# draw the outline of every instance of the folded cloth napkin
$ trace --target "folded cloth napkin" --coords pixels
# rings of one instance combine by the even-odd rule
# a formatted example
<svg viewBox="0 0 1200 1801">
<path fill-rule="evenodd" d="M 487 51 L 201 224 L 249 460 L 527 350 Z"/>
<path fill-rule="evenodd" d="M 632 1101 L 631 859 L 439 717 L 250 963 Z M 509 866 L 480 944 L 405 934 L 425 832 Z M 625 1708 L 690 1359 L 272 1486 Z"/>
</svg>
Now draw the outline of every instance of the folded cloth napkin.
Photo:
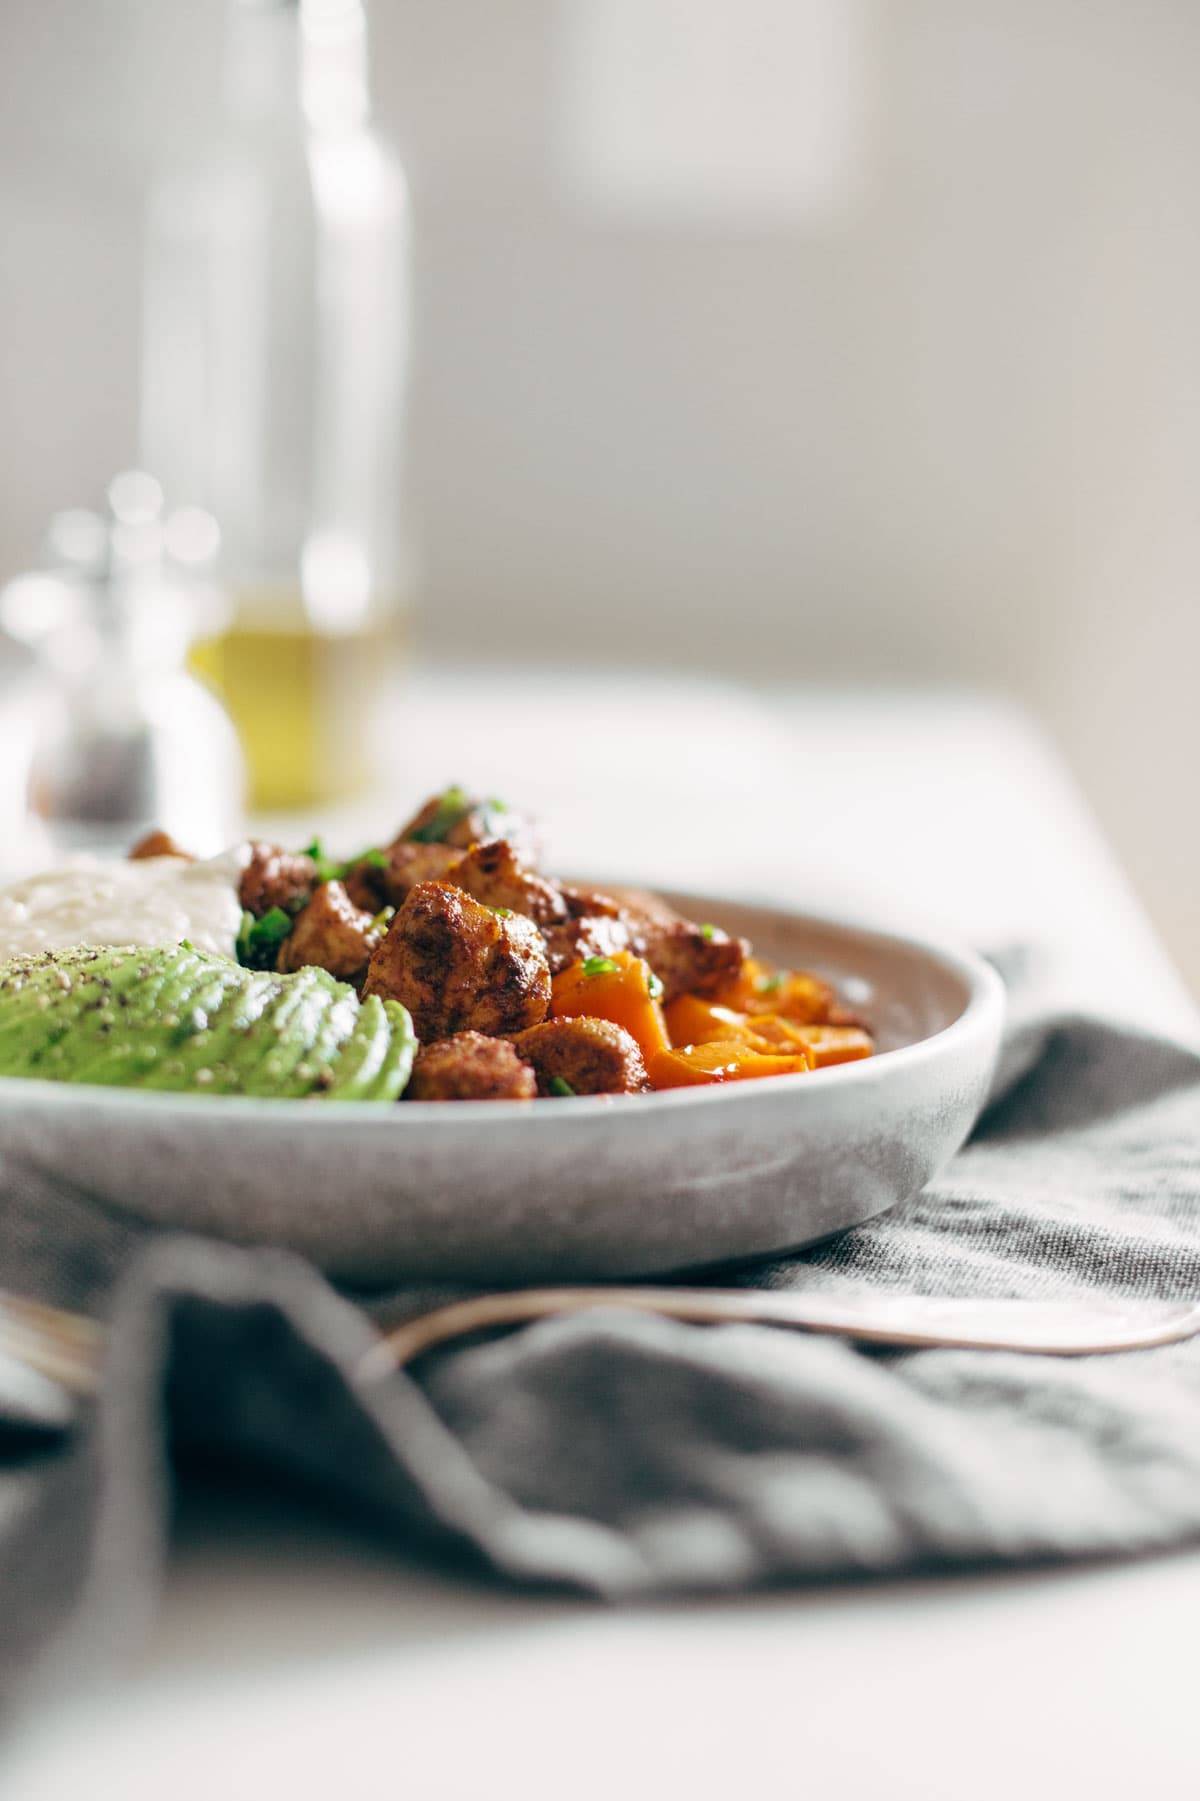
<svg viewBox="0 0 1200 1801">
<path fill-rule="evenodd" d="M 148 1232 L 90 1198 L 0 1162 L 0 1287 L 108 1317 L 113 1335 L 102 1396 L 77 1409 L 52 1385 L 0 1364 L 0 1693 L 35 1668 L 63 1668 L 134 1643 L 153 1606 L 163 1562 L 171 1469 L 189 1450 L 254 1460 L 335 1495 L 433 1552 L 451 1551 L 511 1580 L 568 1585 L 606 1598 L 743 1588 L 776 1581 L 1140 1551 L 1200 1536 L 1200 1342 L 1080 1361 L 961 1351 L 880 1352 L 761 1326 L 698 1327 L 604 1309 L 453 1347 L 374 1387 L 356 1383 L 355 1367 L 371 1339 L 369 1312 L 295 1258 Z M 1200 1051 L 1087 1017 L 1047 1014 L 1038 975 L 1024 969 L 1012 980 L 1012 1025 L 998 1091 L 973 1138 L 944 1177 L 906 1205 L 820 1249 L 725 1276 L 725 1282 L 991 1296 L 1200 1297 Z M 387 1296 L 416 1312 L 430 1295 Z"/>
</svg>

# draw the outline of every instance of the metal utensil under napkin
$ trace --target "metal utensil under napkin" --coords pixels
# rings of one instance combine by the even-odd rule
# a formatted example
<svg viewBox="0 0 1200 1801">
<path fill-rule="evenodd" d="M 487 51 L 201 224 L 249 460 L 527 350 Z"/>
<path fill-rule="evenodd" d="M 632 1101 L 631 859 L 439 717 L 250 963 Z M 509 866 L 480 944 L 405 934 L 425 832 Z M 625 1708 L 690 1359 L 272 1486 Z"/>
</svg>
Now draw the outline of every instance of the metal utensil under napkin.
<svg viewBox="0 0 1200 1801">
<path fill-rule="evenodd" d="M 767 1290 L 613 1286 L 506 1291 L 453 1302 L 384 1332 L 359 1364 L 362 1381 L 379 1380 L 433 1348 L 469 1334 L 595 1308 L 633 1309 L 696 1324 L 747 1323 L 774 1325 L 896 1348 L 954 1348 L 1061 1356 L 1102 1355 L 1169 1344 L 1200 1334 L 1200 1305 L 1189 1302 L 1034 1301 L 1013 1299 L 978 1300 L 907 1295 L 803 1293 Z M 99 1387 L 106 1340 L 104 1328 L 91 1319 L 0 1291 L 0 1352 L 79 1394 L 91 1394 Z"/>
</svg>

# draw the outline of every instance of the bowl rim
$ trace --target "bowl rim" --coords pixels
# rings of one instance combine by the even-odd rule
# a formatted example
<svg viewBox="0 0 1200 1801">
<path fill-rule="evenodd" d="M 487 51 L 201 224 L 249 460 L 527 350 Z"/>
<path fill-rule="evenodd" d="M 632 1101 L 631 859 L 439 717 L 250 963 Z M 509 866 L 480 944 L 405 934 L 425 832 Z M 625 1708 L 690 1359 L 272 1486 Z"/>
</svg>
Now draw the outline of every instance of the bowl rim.
<svg viewBox="0 0 1200 1801">
<path fill-rule="evenodd" d="M 317 1108 L 310 1097 L 270 1097 L 162 1092 L 25 1077 L 0 1077 L 0 1115 L 22 1096 L 28 1103 L 63 1109 L 85 1107 L 143 1113 L 165 1125 L 170 1118 L 290 1121 L 326 1118 L 374 1131 L 452 1130 L 457 1124 L 488 1122 L 500 1131 L 537 1118 L 540 1130 L 555 1129 L 550 1123 L 622 1116 L 659 1115 L 670 1108 L 729 1106 L 794 1096 L 798 1088 L 858 1085 L 861 1089 L 954 1051 L 954 1047 L 993 1031 L 998 1038 L 1005 1011 L 1005 988 L 999 973 L 981 954 L 961 944 L 928 938 L 853 914 L 814 914 L 774 900 L 682 892 L 665 889 L 655 891 L 689 909 L 719 913 L 723 909 L 774 917 L 789 927 L 871 942 L 877 951 L 925 960 L 962 983 L 966 999 L 960 1012 L 947 1024 L 925 1037 L 866 1058 L 801 1073 L 761 1077 L 749 1082 L 689 1086 L 646 1094 L 563 1097 L 531 1114 L 528 1101 L 407 1102 L 401 1106 L 365 1101 L 334 1101 Z"/>
</svg>

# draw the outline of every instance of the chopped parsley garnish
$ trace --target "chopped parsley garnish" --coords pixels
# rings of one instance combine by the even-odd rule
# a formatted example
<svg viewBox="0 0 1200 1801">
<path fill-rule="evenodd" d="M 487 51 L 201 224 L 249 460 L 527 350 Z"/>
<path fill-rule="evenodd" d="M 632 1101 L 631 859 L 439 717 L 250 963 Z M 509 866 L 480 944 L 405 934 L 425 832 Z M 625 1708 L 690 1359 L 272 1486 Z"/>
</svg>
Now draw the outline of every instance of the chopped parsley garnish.
<svg viewBox="0 0 1200 1801">
<path fill-rule="evenodd" d="M 576 1091 L 566 1079 L 557 1075 L 550 1078 L 548 1085 L 549 1093 L 554 1096 L 564 1098 L 570 1098 L 576 1096 Z"/>
<path fill-rule="evenodd" d="M 464 789 L 458 785 L 452 785 L 440 796 L 436 807 L 429 820 L 408 834 L 410 842 L 433 843 L 443 842 L 451 830 L 471 811 L 471 803 Z"/>
<path fill-rule="evenodd" d="M 315 878 L 318 884 L 340 879 L 345 874 L 345 865 L 326 856 L 321 839 L 316 836 L 301 854 L 311 859 L 315 867 Z"/>
<path fill-rule="evenodd" d="M 236 941 L 237 959 L 245 968 L 272 969 L 276 967 L 278 948 L 292 931 L 293 918 L 281 908 L 273 906 L 258 920 L 248 911 L 244 910 Z"/>
<path fill-rule="evenodd" d="M 490 797 L 483 802 L 479 809 L 481 836 L 488 838 L 505 836 L 506 820 L 504 816 L 508 814 L 509 810 L 505 802 L 495 797 Z"/>
<path fill-rule="evenodd" d="M 786 972 L 777 971 L 767 975 L 758 976 L 755 983 L 756 991 L 763 994 L 769 994 L 777 992 L 783 985 L 786 979 Z"/>
<path fill-rule="evenodd" d="M 257 923 L 253 914 L 247 910 L 243 910 L 239 927 L 235 942 L 235 949 L 238 962 L 244 966 L 249 966 L 250 934 Z"/>
<path fill-rule="evenodd" d="M 362 865 L 377 869 L 387 869 L 389 861 L 386 851 L 378 847 L 372 847 L 344 861 L 339 861 L 327 855 L 320 838 L 314 838 L 301 854 L 310 858 L 315 867 L 315 879 L 318 884 L 344 879 L 354 867 Z"/>
<path fill-rule="evenodd" d="M 601 975 L 618 973 L 618 966 L 613 957 L 598 955 L 585 958 L 582 963 L 582 973 L 588 977 L 596 977 Z"/>
<path fill-rule="evenodd" d="M 506 919 L 514 916 L 514 909 L 503 906 L 492 906 L 487 909 L 498 917 Z"/>
<path fill-rule="evenodd" d="M 715 938 L 717 931 L 717 927 L 711 923 L 703 923 L 698 927 L 703 940 L 710 941 Z"/>
<path fill-rule="evenodd" d="M 372 917 L 371 924 L 372 930 L 385 928 L 396 914 L 396 908 L 391 905 L 385 905 Z"/>
<path fill-rule="evenodd" d="M 652 969 L 648 969 L 648 992 L 651 999 L 657 1001 L 662 999 L 664 992 L 664 985 L 660 977 Z"/>
</svg>

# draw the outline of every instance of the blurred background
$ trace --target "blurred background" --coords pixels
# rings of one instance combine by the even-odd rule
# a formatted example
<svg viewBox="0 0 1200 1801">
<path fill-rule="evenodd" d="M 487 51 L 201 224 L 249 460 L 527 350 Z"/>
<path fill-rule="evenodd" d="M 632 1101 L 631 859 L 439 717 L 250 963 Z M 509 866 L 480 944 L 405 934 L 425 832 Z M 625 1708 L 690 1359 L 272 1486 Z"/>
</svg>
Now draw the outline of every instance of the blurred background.
<svg viewBox="0 0 1200 1801">
<path fill-rule="evenodd" d="M 375 0 L 369 15 L 374 118 L 402 166 L 411 198 L 412 349 L 397 579 L 422 656 L 655 668 L 807 683 L 1000 688 L 1030 706 L 1057 740 L 1186 974 L 1200 989 L 1200 859 L 1189 780 L 1199 761 L 1200 379 L 1200 8 L 1191 0 L 542 0 Z M 221 0 L 4 0 L 0 65 L 0 416 L 8 443 L 0 492 L 0 581 L 36 563 L 48 517 L 64 505 L 96 502 L 112 473 L 142 456 L 146 214 L 165 168 L 213 141 L 226 71 L 228 16 Z"/>
</svg>

